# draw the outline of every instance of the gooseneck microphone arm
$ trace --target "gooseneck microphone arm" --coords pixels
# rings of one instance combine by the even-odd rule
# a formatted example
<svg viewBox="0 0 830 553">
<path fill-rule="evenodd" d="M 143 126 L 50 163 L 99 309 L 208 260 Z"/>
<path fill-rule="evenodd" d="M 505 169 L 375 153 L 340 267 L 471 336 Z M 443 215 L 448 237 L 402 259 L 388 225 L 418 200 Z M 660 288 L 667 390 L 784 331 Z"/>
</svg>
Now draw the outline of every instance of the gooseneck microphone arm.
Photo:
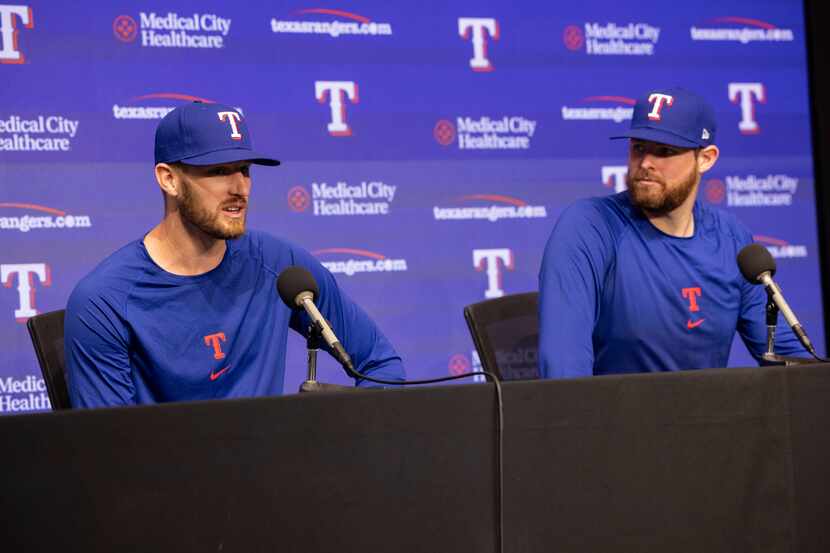
<svg viewBox="0 0 830 553">
<path fill-rule="evenodd" d="M 754 243 L 744 247 L 737 256 L 737 261 L 740 271 L 747 281 L 753 284 L 763 284 L 768 294 L 768 302 L 772 302 L 777 309 L 781 313 L 792 330 L 806 350 L 817 360 L 827 361 L 819 356 L 801 324 L 784 298 L 780 288 L 772 278 L 776 271 L 775 261 L 767 249 L 760 244 Z M 767 310 L 767 324 L 769 333 L 770 322 L 772 314 L 768 305 Z M 768 333 L 768 349 L 770 338 Z"/>
<path fill-rule="evenodd" d="M 310 317 L 312 324 L 318 328 L 321 336 L 333 353 L 335 357 L 344 367 L 351 374 L 354 370 L 354 366 L 350 357 L 336 336 L 326 320 L 319 311 L 314 303 L 314 294 L 310 291 L 302 291 L 296 296 L 294 301 L 295 305 L 302 307 Z"/>
<path fill-rule="evenodd" d="M 770 297 L 791 328 L 802 344 L 813 356 L 817 356 L 816 351 L 805 331 L 792 310 L 786 301 L 779 287 L 774 281 L 770 272 L 764 272 L 757 277 L 757 280 L 765 286 Z"/>
</svg>

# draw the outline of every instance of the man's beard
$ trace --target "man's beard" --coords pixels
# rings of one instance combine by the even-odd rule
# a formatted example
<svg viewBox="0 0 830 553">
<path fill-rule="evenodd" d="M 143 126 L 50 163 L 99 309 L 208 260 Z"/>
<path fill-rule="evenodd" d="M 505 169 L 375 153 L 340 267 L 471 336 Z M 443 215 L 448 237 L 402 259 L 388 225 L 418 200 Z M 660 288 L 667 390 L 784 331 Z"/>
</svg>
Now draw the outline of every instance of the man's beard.
<svg viewBox="0 0 830 553">
<path fill-rule="evenodd" d="M 182 178 L 183 184 L 178 202 L 178 208 L 181 214 L 182 218 L 212 238 L 221 239 L 235 239 L 244 234 L 247 212 L 240 219 L 222 219 L 221 210 L 224 205 L 219 205 L 219 211 L 212 213 L 198 204 L 192 190 L 190 182 L 186 178 Z M 240 203 L 247 208 L 246 203 L 243 199 L 242 201 L 229 202 L 235 205 Z"/>
<path fill-rule="evenodd" d="M 686 201 L 694 190 L 699 180 L 700 175 L 698 167 L 694 164 L 690 173 L 687 177 L 670 186 L 664 180 L 649 174 L 645 171 L 639 171 L 633 174 L 629 172 L 626 176 L 626 183 L 630 200 L 636 206 L 646 212 L 656 215 L 663 215 L 675 210 Z M 640 180 L 649 180 L 661 184 L 661 189 L 654 191 L 653 187 L 649 192 L 635 183 Z"/>
</svg>

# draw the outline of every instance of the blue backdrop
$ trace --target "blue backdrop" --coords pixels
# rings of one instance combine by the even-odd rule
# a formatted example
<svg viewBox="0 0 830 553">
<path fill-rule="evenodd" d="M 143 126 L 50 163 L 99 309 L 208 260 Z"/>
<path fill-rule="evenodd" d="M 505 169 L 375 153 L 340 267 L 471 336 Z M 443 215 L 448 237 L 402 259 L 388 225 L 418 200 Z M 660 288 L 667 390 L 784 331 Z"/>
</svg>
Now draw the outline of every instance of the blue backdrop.
<svg viewBox="0 0 830 553">
<path fill-rule="evenodd" d="M 159 118 L 178 104 L 196 99 L 233 104 L 246 113 L 256 149 L 284 160 L 281 168 L 255 168 L 249 225 L 302 243 L 335 272 L 341 285 L 375 318 L 403 356 L 411 378 L 432 377 L 474 368 L 478 362 L 462 315 L 462 306 L 490 297 L 536 289 L 542 247 L 562 208 L 577 198 L 611 193 L 624 187 L 626 144 L 606 139 L 628 125 L 634 98 L 652 87 L 683 86 L 706 96 L 717 109 L 721 158 L 701 183 L 700 199 L 734 212 L 778 260 L 780 283 L 805 326 L 818 342 L 823 334 L 803 12 L 798 0 L 725 0 L 702 11 L 700 3 L 611 2 L 347 2 L 321 5 L 292 2 L 163 1 L 0 4 L 0 282 L 0 413 L 49 408 L 45 390 L 24 322 L 34 314 L 62 308 L 75 283 L 110 252 L 147 232 L 162 216 L 162 200 L 152 173 L 153 133 Z M 286 391 L 295 389 L 304 376 L 304 340 L 290 340 Z M 321 379 L 347 382 L 333 362 L 322 362 Z M 730 365 L 752 364 L 742 345 L 735 345 Z"/>
</svg>

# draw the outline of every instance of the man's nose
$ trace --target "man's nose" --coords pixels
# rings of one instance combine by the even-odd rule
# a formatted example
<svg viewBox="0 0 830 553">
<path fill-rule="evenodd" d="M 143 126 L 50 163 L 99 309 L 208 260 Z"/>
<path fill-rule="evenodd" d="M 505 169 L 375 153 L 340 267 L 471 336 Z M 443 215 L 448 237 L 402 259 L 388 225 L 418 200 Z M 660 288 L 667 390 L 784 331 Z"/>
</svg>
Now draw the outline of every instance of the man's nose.
<svg viewBox="0 0 830 553">
<path fill-rule="evenodd" d="M 245 175 L 241 170 L 235 172 L 230 176 L 231 180 L 231 193 L 238 195 L 247 196 L 249 195 L 251 183 L 250 177 Z"/>
<path fill-rule="evenodd" d="M 641 157 L 638 164 L 641 168 L 646 169 L 651 169 L 655 168 L 656 156 L 649 152 L 644 152 Z"/>
</svg>

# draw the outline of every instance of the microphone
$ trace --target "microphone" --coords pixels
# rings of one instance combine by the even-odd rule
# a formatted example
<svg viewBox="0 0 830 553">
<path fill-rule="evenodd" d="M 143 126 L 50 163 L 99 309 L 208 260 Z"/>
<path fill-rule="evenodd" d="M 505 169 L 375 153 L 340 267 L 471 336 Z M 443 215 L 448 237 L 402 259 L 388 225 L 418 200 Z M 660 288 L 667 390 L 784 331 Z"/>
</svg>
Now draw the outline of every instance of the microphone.
<svg viewBox="0 0 830 553">
<path fill-rule="evenodd" d="M 418 380 L 401 380 L 395 381 L 376 378 L 357 372 L 350 357 L 341 344 L 323 316 L 319 312 L 314 302 L 319 293 L 319 288 L 312 274 L 305 268 L 298 266 L 291 266 L 282 271 L 277 280 L 276 285 L 278 293 L 286 305 L 292 310 L 300 307 L 304 308 L 311 319 L 313 326 L 317 328 L 337 359 L 351 377 L 385 385 L 417 385 L 430 384 L 460 379 L 481 374 L 490 378 L 496 385 L 499 405 L 501 405 L 501 390 L 498 376 L 487 371 L 477 371 L 444 377 Z"/>
<path fill-rule="evenodd" d="M 751 284 L 763 284 L 771 301 L 773 302 L 807 351 L 818 359 L 815 349 L 802 326 L 784 298 L 781 290 L 772 278 L 776 271 L 776 263 L 767 248 L 757 243 L 753 243 L 743 248 L 737 256 L 737 263 L 742 274 Z"/>
<path fill-rule="evenodd" d="M 303 308 L 311 319 L 313 325 L 318 328 L 323 338 L 337 359 L 352 376 L 356 374 L 352 360 L 330 327 L 328 323 L 317 308 L 314 302 L 319 294 L 319 288 L 312 274 L 305 268 L 298 266 L 291 266 L 284 270 L 279 276 L 276 283 L 277 290 L 281 298 L 290 309 Z"/>
</svg>

